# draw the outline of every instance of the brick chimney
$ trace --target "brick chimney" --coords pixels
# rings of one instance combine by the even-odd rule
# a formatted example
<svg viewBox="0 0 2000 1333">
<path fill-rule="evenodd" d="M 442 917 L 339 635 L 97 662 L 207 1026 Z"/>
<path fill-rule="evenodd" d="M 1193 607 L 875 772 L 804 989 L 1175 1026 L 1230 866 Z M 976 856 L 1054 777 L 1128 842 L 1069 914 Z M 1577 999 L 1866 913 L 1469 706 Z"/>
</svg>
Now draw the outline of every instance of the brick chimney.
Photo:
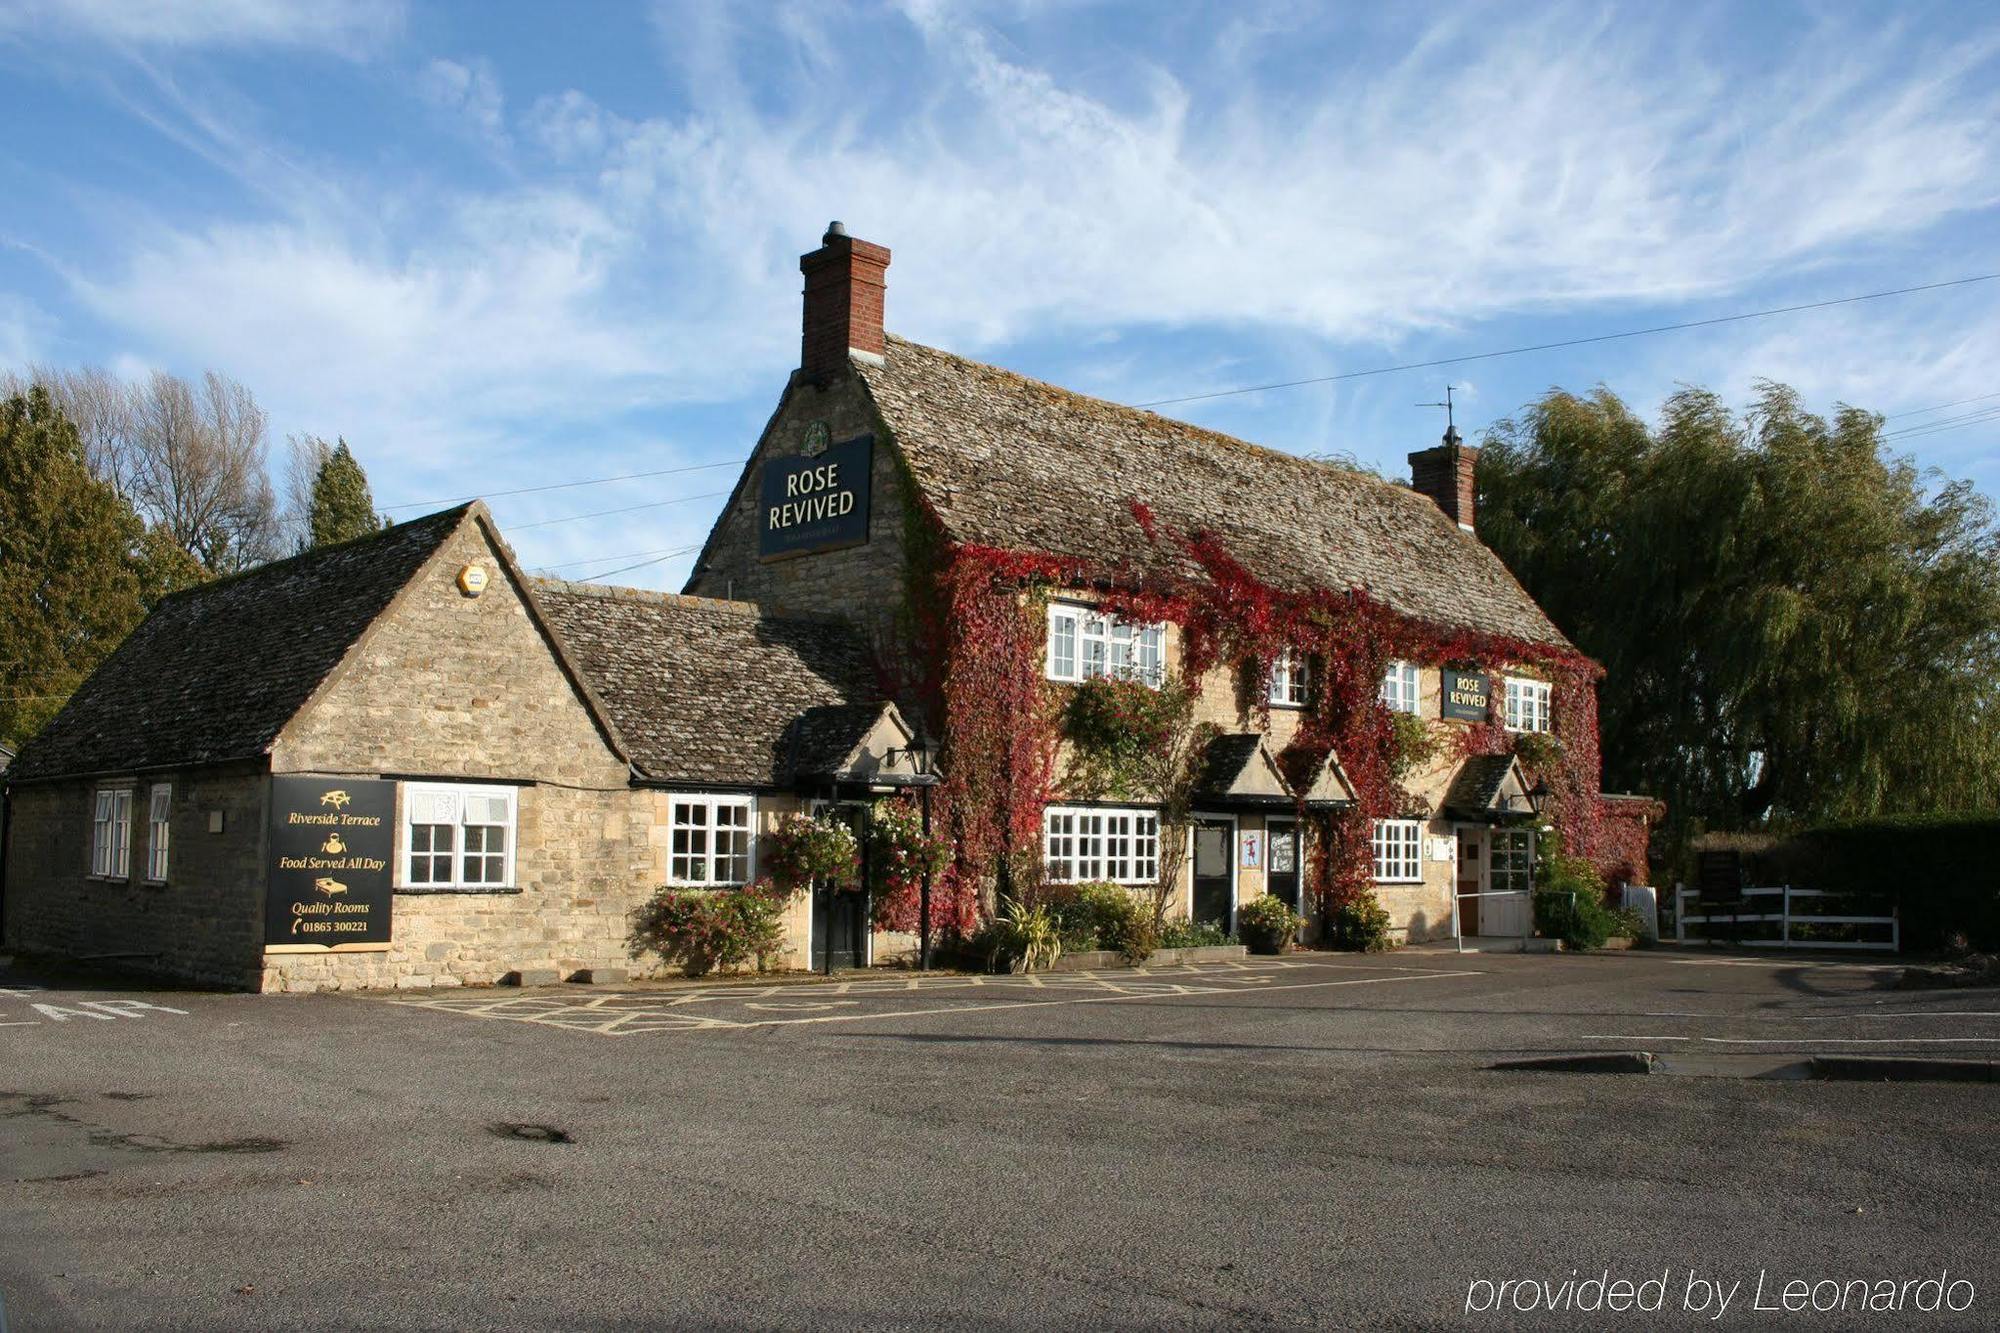
<svg viewBox="0 0 2000 1333">
<path fill-rule="evenodd" d="M 799 258 L 804 280 L 804 308 L 801 368 L 808 376 L 822 376 L 845 368 L 852 357 L 881 363 L 884 351 L 883 313 L 886 269 L 892 256 L 888 248 L 849 237 L 841 221 L 830 222 L 819 249 Z"/>
<path fill-rule="evenodd" d="M 1409 454 L 1414 489 L 1430 498 L 1463 529 L 1471 533 L 1475 526 L 1475 469 L 1480 450 L 1465 444 L 1455 426 L 1448 427 L 1439 445 Z"/>
</svg>

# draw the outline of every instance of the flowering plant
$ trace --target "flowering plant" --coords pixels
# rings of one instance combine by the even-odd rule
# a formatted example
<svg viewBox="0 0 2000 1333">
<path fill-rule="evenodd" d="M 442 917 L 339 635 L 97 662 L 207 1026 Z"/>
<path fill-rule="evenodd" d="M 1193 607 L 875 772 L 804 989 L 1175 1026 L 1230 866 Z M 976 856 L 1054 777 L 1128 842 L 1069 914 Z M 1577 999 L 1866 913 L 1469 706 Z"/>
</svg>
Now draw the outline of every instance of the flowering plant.
<svg viewBox="0 0 2000 1333">
<path fill-rule="evenodd" d="M 921 814 L 916 802 L 906 796 L 877 800 L 872 807 L 868 831 L 868 876 L 874 924 L 885 929 L 913 929 L 918 919 L 918 891 L 926 869 L 934 877 L 933 889 L 947 862 L 946 849 L 942 840 L 923 833 Z"/>
<path fill-rule="evenodd" d="M 764 836 L 760 848 L 760 863 L 778 889 L 787 896 L 810 889 L 817 882 L 827 882 L 835 888 L 858 891 L 862 886 L 859 881 L 859 844 L 852 830 L 844 823 L 826 816 L 814 817 L 796 813 L 783 820 L 777 829 Z"/>
<path fill-rule="evenodd" d="M 717 968 L 732 969 L 754 959 L 759 973 L 768 970 L 783 953 L 782 895 L 766 880 L 738 889 L 702 890 L 664 888 L 636 913 L 628 945 L 634 959 L 647 952 L 658 953 L 665 962 L 678 964 L 685 975 L 698 978 Z"/>
</svg>

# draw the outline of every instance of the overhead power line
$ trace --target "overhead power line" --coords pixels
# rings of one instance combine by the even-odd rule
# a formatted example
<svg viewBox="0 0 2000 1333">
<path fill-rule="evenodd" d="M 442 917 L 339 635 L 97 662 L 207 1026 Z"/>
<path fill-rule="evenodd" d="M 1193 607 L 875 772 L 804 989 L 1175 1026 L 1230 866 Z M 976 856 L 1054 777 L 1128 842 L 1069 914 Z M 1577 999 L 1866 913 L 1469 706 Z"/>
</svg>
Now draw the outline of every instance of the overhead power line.
<svg viewBox="0 0 2000 1333">
<path fill-rule="evenodd" d="M 694 553 L 699 550 L 700 546 L 692 546 L 682 550 L 671 552 L 646 560 L 589 575 L 585 581 L 593 581 L 610 577 L 647 566 L 665 562 L 680 556 Z"/>
<path fill-rule="evenodd" d="M 1958 418 L 1948 418 L 1935 423 L 1884 433 L 1882 439 L 1912 439 L 1988 423 L 2000 420 L 2000 406 L 1978 413 L 1971 414 Z"/>
<path fill-rule="evenodd" d="M 1981 402 L 2000 397 L 2000 393 L 1991 393 L 1920 408 L 1885 415 L 1885 420 L 1892 420 L 1977 402 Z"/>
<path fill-rule="evenodd" d="M 508 532 L 516 532 L 555 524 L 623 514 L 699 500 L 726 496 L 730 492 L 718 491 L 673 498 L 618 508 L 515 524 L 507 524 Z"/>
<path fill-rule="evenodd" d="M 1774 308 L 1611 333 L 1301 379 L 1218 390 L 1136 403 L 1134 407 L 1151 408 L 1295 387 L 1315 385 L 1561 349 L 1745 321 L 1969 285 L 2000 279 L 2000 273 L 1987 273 L 1950 280 Z"/>
<path fill-rule="evenodd" d="M 692 547 L 680 547 L 678 548 L 658 548 L 646 551 L 622 553 L 616 556 L 602 555 L 577 559 L 553 564 L 532 566 L 536 572 L 544 573 L 585 564 L 592 564 L 646 557 L 671 555 L 698 548 Z"/>
<path fill-rule="evenodd" d="M 392 504 L 381 506 L 384 511 L 418 507 L 452 505 L 476 499 L 493 499 L 511 496 L 672 475 L 742 465 L 743 459 L 728 459 L 671 468 L 549 484 L 446 498 Z"/>
</svg>

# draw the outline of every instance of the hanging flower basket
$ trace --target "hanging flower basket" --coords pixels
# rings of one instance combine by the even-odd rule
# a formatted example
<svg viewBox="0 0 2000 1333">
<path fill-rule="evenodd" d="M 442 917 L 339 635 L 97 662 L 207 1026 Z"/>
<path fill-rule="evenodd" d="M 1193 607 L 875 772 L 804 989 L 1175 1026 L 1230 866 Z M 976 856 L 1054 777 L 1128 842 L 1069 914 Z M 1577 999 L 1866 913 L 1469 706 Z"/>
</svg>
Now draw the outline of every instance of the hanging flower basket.
<svg viewBox="0 0 2000 1333">
<path fill-rule="evenodd" d="M 773 833 L 765 835 L 760 850 L 761 865 L 776 886 L 788 895 L 806 891 L 816 884 L 825 884 L 837 890 L 861 892 L 858 840 L 847 824 L 830 818 L 794 814 L 786 818 Z"/>
</svg>

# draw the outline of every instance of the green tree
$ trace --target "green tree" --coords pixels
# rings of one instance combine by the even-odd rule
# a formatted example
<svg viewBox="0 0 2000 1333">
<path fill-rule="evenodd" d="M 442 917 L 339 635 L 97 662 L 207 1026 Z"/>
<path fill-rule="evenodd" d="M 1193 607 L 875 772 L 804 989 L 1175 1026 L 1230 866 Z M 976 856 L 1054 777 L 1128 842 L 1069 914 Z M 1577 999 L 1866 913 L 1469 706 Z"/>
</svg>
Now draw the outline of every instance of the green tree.
<svg viewBox="0 0 2000 1333">
<path fill-rule="evenodd" d="M 2000 749 L 2000 547 L 1991 506 L 1967 484 L 1924 472 L 1884 447 L 1880 416 L 1843 406 L 1828 420 L 1805 411 L 1792 389 L 1765 383 L 1746 412 L 1732 413 L 1715 394 L 1690 387 L 1673 396 L 1652 428 L 1603 387 L 1587 397 L 1556 391 L 1489 432 L 1479 467 L 1479 532 L 1579 646 L 1608 668 L 1599 701 L 1607 788 L 1647 791 L 1669 802 L 1670 836 L 1688 829 L 1995 805 Z"/>
<path fill-rule="evenodd" d="M 313 478 L 308 519 L 308 547 L 318 547 L 354 539 L 378 531 L 383 525 L 373 506 L 372 495 L 364 472 L 342 437 L 324 456 Z"/>
<path fill-rule="evenodd" d="M 39 386 L 0 402 L 0 739 L 16 746 L 41 728 L 82 680 L 143 617 L 148 594 L 162 595 L 186 579 L 193 561 L 168 538 L 150 532 L 112 487 L 92 476 L 76 429 Z"/>
</svg>

